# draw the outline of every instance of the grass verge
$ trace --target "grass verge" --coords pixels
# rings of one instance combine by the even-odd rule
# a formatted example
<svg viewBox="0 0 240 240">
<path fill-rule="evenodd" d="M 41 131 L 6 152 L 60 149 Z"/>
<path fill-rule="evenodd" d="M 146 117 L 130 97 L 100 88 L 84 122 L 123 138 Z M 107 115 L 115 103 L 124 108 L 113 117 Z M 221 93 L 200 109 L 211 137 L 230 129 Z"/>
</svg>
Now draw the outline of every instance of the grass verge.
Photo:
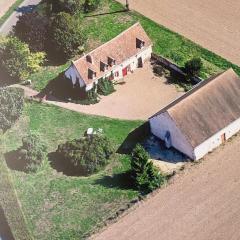
<svg viewBox="0 0 240 240">
<path fill-rule="evenodd" d="M 7 11 L 0 19 L 0 28 L 4 23 L 11 15 L 15 10 L 24 0 L 17 0 Z"/>
<path fill-rule="evenodd" d="M 16 240 L 31 240 L 32 238 L 27 226 L 25 218 L 18 201 L 17 196 L 15 192 L 12 179 L 4 159 L 2 155 L 2 153 L 0 153 L 0 205 L 4 210 L 5 215 L 13 235 Z"/>
</svg>

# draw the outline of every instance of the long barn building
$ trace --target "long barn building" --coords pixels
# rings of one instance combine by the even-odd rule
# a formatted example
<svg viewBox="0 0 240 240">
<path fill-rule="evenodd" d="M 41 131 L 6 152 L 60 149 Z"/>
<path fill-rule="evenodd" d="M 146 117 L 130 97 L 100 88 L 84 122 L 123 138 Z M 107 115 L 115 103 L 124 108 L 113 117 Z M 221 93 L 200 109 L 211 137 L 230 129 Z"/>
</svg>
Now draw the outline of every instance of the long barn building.
<svg viewBox="0 0 240 240">
<path fill-rule="evenodd" d="M 238 132 L 240 129 L 240 79 L 236 73 L 231 69 L 226 71 L 200 83 L 191 90 L 161 110 L 149 119 L 150 122 L 151 132 L 156 136 L 164 141 L 167 147 L 174 147 L 189 157 L 194 160 L 200 159 Z"/>
</svg>

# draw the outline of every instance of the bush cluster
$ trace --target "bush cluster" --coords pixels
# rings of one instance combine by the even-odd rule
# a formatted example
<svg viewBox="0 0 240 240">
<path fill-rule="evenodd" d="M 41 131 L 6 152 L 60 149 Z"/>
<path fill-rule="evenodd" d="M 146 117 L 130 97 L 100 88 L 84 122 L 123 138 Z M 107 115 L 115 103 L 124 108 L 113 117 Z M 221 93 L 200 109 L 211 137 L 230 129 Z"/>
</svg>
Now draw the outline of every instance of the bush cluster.
<svg viewBox="0 0 240 240">
<path fill-rule="evenodd" d="M 7 73 L 8 75 L 16 80 L 20 81 L 25 80 L 29 77 L 30 74 L 35 72 L 38 71 L 42 64 L 44 63 L 45 59 L 45 54 L 42 52 L 31 53 L 28 44 L 25 43 L 19 40 L 18 38 L 14 37 L 8 37 L 4 38 L 0 43 L 0 65 L 1 69 Z"/>
<path fill-rule="evenodd" d="M 31 172 L 36 172 L 39 167 L 42 163 L 47 157 L 47 147 L 45 143 L 38 134 L 33 132 L 34 133 L 31 133 L 25 137 L 22 138 L 22 147 L 20 151 L 21 153 L 22 158 L 26 161 L 26 170 L 30 171 Z"/>
<path fill-rule="evenodd" d="M 57 153 L 59 154 L 75 168 L 80 175 L 89 175 L 93 173 L 97 172 L 109 163 L 111 157 L 114 151 L 111 143 L 104 135 L 97 134 L 67 142 L 64 144 L 58 146 Z"/>
<path fill-rule="evenodd" d="M 134 181 L 136 187 L 141 191 L 145 193 L 148 193 L 161 186 L 161 185 L 164 181 L 164 176 L 154 167 L 152 162 L 149 161 L 149 155 L 145 150 L 140 144 L 137 144 L 135 148 L 133 150 L 131 156 L 131 163 L 132 177 Z"/>
<path fill-rule="evenodd" d="M 191 78 L 192 77 L 198 76 L 203 66 L 203 64 L 201 58 L 195 57 L 185 63 L 185 71 L 187 75 L 187 76 Z"/>
<path fill-rule="evenodd" d="M 101 78 L 98 82 L 97 89 L 98 94 L 106 96 L 114 92 L 115 91 L 113 82 L 111 80 L 107 79 L 105 79 Z"/>
<path fill-rule="evenodd" d="M 23 110 L 24 102 L 24 94 L 22 89 L 12 88 L 1 88 L 0 91 L 0 130 L 4 132 L 12 126 L 20 116 Z"/>
</svg>

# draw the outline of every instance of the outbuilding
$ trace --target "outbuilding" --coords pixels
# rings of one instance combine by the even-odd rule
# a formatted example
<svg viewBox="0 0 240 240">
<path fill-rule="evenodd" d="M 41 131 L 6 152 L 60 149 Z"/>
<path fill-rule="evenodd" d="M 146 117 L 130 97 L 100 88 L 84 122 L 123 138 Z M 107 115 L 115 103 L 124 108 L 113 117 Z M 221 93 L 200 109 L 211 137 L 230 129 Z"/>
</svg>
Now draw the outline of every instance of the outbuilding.
<svg viewBox="0 0 240 240">
<path fill-rule="evenodd" d="M 164 141 L 167 147 L 173 147 L 194 160 L 200 159 L 234 135 L 240 130 L 240 77 L 231 69 L 226 71 L 199 83 L 191 90 L 174 101 L 154 115 L 149 120 L 152 134 Z"/>
</svg>

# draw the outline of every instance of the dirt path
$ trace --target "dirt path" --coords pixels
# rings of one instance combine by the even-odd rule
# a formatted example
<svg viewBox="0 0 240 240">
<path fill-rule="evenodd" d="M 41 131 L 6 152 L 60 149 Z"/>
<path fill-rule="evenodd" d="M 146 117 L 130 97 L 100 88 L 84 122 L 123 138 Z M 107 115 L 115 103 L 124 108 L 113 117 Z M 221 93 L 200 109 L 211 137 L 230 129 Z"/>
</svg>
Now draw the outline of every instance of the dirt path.
<svg viewBox="0 0 240 240">
<path fill-rule="evenodd" d="M 208 239 L 215 240 L 240 240 L 240 190 L 240 179 L 239 175 L 240 171 L 240 150 L 239 146 L 240 142 L 240 135 L 228 143 L 211 154 L 201 163 L 195 167 L 189 168 L 181 175 L 174 179 L 174 183 L 163 189 L 153 197 L 141 204 L 137 209 L 121 219 L 117 223 L 112 225 L 102 233 L 94 237 L 95 240 L 103 240 L 107 239 L 122 240 L 143 240 L 147 239 L 156 240 L 162 239 L 167 240 L 204 240 Z"/>
<path fill-rule="evenodd" d="M 232 0 L 226 0 L 222 1 L 216 0 L 171 0 L 173 1 L 165 0 L 130 0 L 130 7 L 140 12 L 155 21 L 165 26 L 174 31 L 179 33 L 195 42 L 237 64 L 240 65 L 240 14 L 239 16 L 240 8 L 240 1 Z M 120 2 L 125 3 L 125 0 L 117 0 Z"/>
<path fill-rule="evenodd" d="M 121 119 L 134 120 L 145 120 L 175 99 L 184 93 L 180 92 L 177 92 L 175 86 L 167 83 L 164 77 L 161 78 L 154 76 L 150 63 L 146 63 L 143 68 L 137 70 L 132 74 L 130 73 L 125 79 L 125 84 L 116 86 L 116 92 L 106 97 L 103 96 L 100 102 L 94 105 L 84 105 L 55 101 L 44 101 L 47 103 L 53 104 L 58 106 L 64 108 L 78 112 L 89 114 Z M 25 91 L 27 97 L 37 95 L 37 92 L 31 89 L 24 87 Z"/>
</svg>

